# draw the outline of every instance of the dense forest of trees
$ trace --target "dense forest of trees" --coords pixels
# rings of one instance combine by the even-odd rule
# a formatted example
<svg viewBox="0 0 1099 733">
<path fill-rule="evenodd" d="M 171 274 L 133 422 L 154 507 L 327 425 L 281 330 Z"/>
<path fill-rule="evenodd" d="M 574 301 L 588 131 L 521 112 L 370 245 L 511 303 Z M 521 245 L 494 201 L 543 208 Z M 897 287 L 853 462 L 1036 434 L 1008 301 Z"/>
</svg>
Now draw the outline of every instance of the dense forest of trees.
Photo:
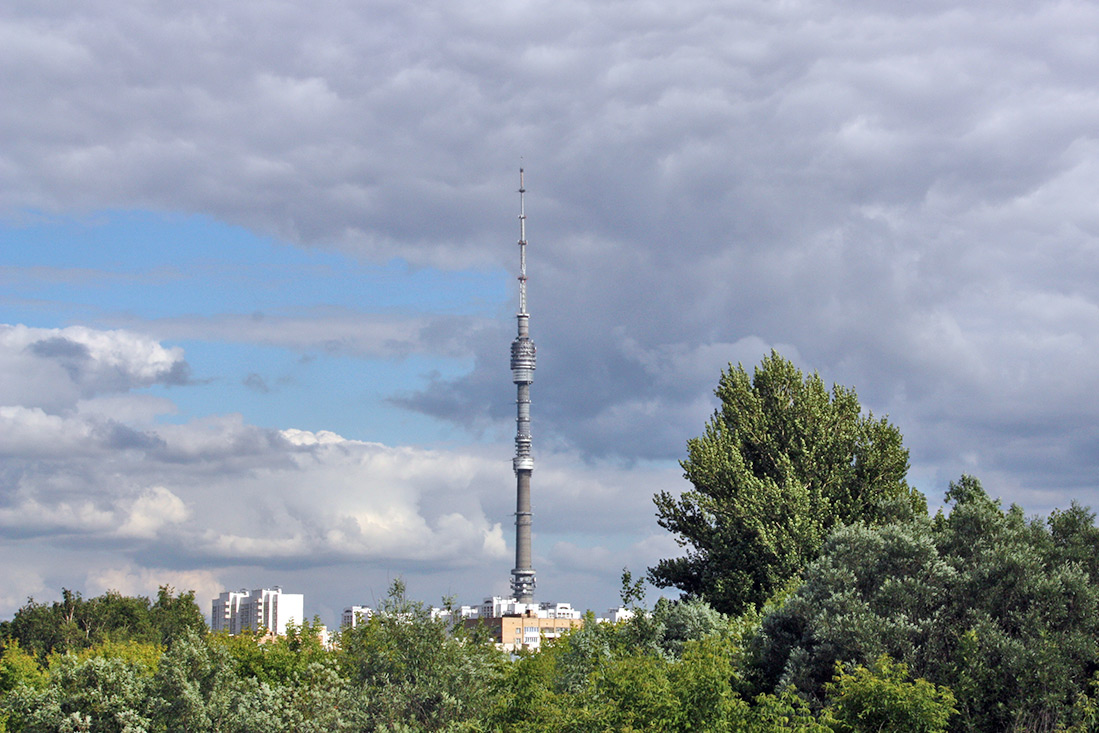
<svg viewBox="0 0 1099 733">
<path fill-rule="evenodd" d="M 621 596 L 640 613 L 622 624 L 590 624 L 535 651 L 508 657 L 476 630 L 447 627 L 395 584 L 379 613 L 326 647 L 310 623 L 278 639 L 209 634 L 192 595 L 162 587 L 155 601 L 110 593 L 90 600 L 68 591 L 52 605 L 30 601 L 0 628 L 0 733 L 50 731 L 608 731 L 1099 731 L 1099 533 L 1092 512 L 1076 504 L 1045 517 L 1028 517 L 1015 505 L 1005 509 L 968 475 L 949 485 L 944 509 L 930 516 L 923 498 L 905 483 L 907 456 L 895 427 L 862 414 L 853 390 L 824 387 L 774 353 L 750 377 L 739 367 L 721 376 L 720 407 L 702 437 L 690 442 L 684 468 L 693 490 L 656 496 L 659 521 L 679 538 L 688 555 L 661 562 L 649 577 L 685 593 L 644 608 L 640 584 L 624 571 Z"/>
</svg>

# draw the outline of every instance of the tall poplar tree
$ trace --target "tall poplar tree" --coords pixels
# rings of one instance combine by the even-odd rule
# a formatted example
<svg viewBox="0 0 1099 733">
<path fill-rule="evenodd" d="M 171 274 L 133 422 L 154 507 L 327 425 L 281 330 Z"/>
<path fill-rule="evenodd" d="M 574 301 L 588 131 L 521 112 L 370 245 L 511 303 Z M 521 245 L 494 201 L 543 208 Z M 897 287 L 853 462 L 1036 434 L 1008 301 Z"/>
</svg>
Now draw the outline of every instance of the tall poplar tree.
<svg viewBox="0 0 1099 733">
<path fill-rule="evenodd" d="M 905 483 L 909 457 L 898 429 L 886 420 L 863 414 L 854 390 L 836 385 L 829 391 L 816 373 L 806 376 L 789 361 L 772 351 L 750 377 L 741 365 L 724 370 L 715 393 L 721 402 L 701 436 L 687 441 L 687 458 L 680 463 L 693 488 L 677 496 L 665 491 L 654 496 L 659 524 L 675 534 L 687 556 L 662 560 L 648 572 L 650 580 L 659 587 L 675 587 L 729 614 L 763 602 L 814 558 L 828 533 L 836 526 L 861 521 L 873 524 L 927 510 L 925 498 Z"/>
</svg>

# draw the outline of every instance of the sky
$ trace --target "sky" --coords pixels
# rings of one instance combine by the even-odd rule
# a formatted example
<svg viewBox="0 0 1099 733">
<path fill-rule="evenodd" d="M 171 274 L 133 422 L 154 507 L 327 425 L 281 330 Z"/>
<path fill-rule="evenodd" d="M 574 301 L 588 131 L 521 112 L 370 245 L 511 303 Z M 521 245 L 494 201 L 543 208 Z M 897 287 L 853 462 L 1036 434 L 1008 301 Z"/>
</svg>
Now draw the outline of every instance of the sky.
<svg viewBox="0 0 1099 733">
<path fill-rule="evenodd" d="M 826 381 L 855 388 L 864 407 L 899 426 L 911 455 L 910 480 L 938 507 L 950 481 L 971 473 L 994 495 L 1039 515 L 1075 501 L 1099 508 L 1099 88 L 1099 6 L 1087 2 L 735 0 L 668 3 L 556 0 L 246 2 L 40 3 L 15 0 L 0 7 L 0 558 L 0 618 L 70 590 L 153 595 L 161 584 L 194 591 L 203 610 L 220 591 L 276 586 L 305 595 L 305 611 L 332 625 L 345 605 L 377 603 L 397 577 L 425 603 L 452 596 L 462 604 L 505 593 L 514 556 L 514 394 L 507 363 L 517 304 L 518 168 L 525 168 L 531 334 L 540 350 L 532 392 L 534 547 L 539 597 L 601 612 L 617 602 L 622 568 L 636 574 L 681 550 L 655 520 L 653 493 L 688 489 L 677 462 L 712 414 L 718 376 L 732 363 L 751 368 L 773 349 Z"/>
</svg>

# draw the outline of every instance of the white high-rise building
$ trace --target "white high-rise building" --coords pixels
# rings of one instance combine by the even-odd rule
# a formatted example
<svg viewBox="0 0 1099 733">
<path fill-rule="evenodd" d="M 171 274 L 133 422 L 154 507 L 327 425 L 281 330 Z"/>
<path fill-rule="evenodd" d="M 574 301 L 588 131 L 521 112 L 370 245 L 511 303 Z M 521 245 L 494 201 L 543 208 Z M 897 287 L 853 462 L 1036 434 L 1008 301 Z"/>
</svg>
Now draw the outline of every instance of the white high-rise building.
<svg viewBox="0 0 1099 733">
<path fill-rule="evenodd" d="M 279 586 L 273 589 L 259 589 L 222 592 L 212 603 L 211 630 L 216 631 L 227 631 L 231 636 L 247 630 L 255 632 L 265 631 L 283 636 L 290 621 L 300 625 L 304 620 L 304 594 L 286 594 Z"/>
</svg>

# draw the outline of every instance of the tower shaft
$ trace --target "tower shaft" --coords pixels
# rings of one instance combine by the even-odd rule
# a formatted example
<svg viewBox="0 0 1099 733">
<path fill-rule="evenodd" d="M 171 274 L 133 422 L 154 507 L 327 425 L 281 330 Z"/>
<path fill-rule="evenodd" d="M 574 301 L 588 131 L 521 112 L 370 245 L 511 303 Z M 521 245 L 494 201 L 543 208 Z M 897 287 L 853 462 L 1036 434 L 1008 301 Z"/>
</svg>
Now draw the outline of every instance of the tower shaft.
<svg viewBox="0 0 1099 733">
<path fill-rule="evenodd" d="M 520 168 L 520 227 L 519 252 L 520 256 L 519 285 L 519 309 L 517 315 L 517 336 L 511 345 L 511 366 L 513 381 L 517 388 L 516 446 L 513 468 L 517 478 L 516 529 L 516 554 L 511 583 L 513 595 L 520 603 L 532 603 L 536 580 L 531 557 L 531 535 L 532 519 L 530 486 L 534 463 L 531 451 L 532 441 L 530 429 L 530 391 L 536 359 L 536 348 L 529 336 L 529 315 L 526 309 L 526 239 L 525 228 L 524 173 Z"/>
</svg>

